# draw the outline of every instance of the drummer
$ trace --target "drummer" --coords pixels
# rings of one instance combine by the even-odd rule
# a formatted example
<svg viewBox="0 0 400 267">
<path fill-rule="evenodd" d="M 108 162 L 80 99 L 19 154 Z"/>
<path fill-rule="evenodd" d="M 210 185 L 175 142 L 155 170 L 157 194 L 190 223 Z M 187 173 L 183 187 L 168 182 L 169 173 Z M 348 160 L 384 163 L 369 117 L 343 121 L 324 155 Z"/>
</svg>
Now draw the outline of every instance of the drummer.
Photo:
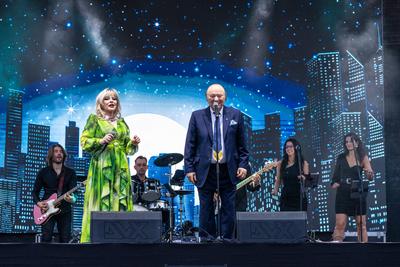
<svg viewBox="0 0 400 267">
<path fill-rule="evenodd" d="M 148 162 L 146 157 L 142 156 L 138 156 L 135 160 L 135 164 L 134 167 L 136 171 L 136 175 L 131 176 L 132 180 L 133 202 L 134 204 L 145 205 L 147 204 L 146 200 L 142 199 L 142 195 L 145 191 L 145 183 L 150 180 L 154 180 L 145 176 L 148 169 Z"/>
</svg>

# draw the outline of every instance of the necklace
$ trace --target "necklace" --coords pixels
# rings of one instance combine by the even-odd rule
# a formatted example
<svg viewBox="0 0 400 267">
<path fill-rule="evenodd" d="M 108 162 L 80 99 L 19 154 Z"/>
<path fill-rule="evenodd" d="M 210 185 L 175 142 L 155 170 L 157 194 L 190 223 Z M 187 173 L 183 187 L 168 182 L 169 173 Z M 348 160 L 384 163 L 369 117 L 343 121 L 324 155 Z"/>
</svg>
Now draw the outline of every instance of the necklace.
<svg viewBox="0 0 400 267">
<path fill-rule="evenodd" d="M 110 122 L 114 122 L 118 120 L 118 118 L 114 116 L 115 117 L 111 117 L 107 115 L 103 115 L 105 116 L 103 118 L 108 121 Z"/>
</svg>

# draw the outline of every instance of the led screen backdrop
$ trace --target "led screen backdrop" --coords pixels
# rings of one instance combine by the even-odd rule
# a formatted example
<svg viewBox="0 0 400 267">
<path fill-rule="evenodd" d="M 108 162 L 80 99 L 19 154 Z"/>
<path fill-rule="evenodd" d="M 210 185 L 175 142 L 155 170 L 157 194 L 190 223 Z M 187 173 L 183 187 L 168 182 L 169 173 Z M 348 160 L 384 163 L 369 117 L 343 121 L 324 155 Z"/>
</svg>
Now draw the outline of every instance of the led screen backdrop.
<svg viewBox="0 0 400 267">
<path fill-rule="evenodd" d="M 146 155 L 150 160 L 149 176 L 168 181 L 167 173 L 183 167 L 181 163 L 169 169 L 154 167 L 153 160 L 161 153 L 183 153 L 187 124 L 192 111 L 206 106 L 205 91 L 211 83 L 221 83 L 227 91 L 227 105 L 236 107 L 245 113 L 247 142 L 254 171 L 266 161 L 281 158 L 281 146 L 287 137 L 294 136 L 301 142 L 304 155 L 311 164 L 312 172 L 319 172 L 319 186 L 309 191 L 309 228 L 313 230 L 331 231 L 334 223 L 334 192 L 329 189 L 330 180 L 337 155 L 342 152 L 343 135 L 350 131 L 356 132 L 366 144 L 376 177 L 370 184 L 368 215 L 369 231 L 384 231 L 386 221 L 383 122 L 383 58 L 381 12 L 381 1 L 283 1 L 277 0 L 235 1 L 15 1 L 1 1 L 0 18 L 0 89 L 0 232 L 36 232 L 31 216 L 32 204 L 31 191 L 37 171 L 44 166 L 44 159 L 50 144 L 59 143 L 66 147 L 69 154 L 68 163 L 84 178 L 89 162 L 89 155 L 82 152 L 79 146 L 79 137 L 89 114 L 95 112 L 95 96 L 106 87 L 118 88 L 121 97 L 122 113 L 133 132 L 141 137 L 142 141 L 138 155 Z M 263 178 L 261 191 L 249 195 L 249 211 L 278 211 L 279 199 L 270 195 L 274 175 L 273 171 Z M 198 206 L 194 195 L 185 196 L 185 220 L 198 221 Z M 80 193 L 74 209 L 74 228 L 79 231 L 83 199 Z"/>
</svg>

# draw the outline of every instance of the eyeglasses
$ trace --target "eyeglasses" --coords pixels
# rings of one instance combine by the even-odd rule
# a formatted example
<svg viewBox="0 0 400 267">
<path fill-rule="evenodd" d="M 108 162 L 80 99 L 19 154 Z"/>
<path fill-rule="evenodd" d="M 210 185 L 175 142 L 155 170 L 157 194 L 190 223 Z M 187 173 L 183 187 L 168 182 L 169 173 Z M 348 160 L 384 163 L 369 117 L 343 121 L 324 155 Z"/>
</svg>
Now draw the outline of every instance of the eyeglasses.
<svg viewBox="0 0 400 267">
<path fill-rule="evenodd" d="M 294 146 L 292 145 L 287 145 L 286 144 L 285 149 L 291 148 L 294 148 Z"/>
</svg>

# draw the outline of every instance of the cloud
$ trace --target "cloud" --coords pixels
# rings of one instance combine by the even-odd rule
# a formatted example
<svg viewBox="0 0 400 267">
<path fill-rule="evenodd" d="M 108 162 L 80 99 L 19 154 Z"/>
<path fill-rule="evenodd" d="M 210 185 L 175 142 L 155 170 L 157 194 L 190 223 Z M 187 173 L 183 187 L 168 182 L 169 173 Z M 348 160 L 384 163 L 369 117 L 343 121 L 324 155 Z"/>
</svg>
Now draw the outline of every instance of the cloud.
<svg viewBox="0 0 400 267">
<path fill-rule="evenodd" d="M 109 61 L 110 57 L 110 50 L 108 46 L 105 41 L 105 39 L 103 36 L 102 30 L 104 26 L 104 22 L 98 17 L 96 15 L 92 7 L 89 8 L 85 3 L 85 1 L 77 1 L 79 11 L 85 20 L 85 26 L 84 30 L 88 35 L 90 37 L 91 43 L 94 48 L 100 56 L 101 60 L 105 63 Z"/>
</svg>

